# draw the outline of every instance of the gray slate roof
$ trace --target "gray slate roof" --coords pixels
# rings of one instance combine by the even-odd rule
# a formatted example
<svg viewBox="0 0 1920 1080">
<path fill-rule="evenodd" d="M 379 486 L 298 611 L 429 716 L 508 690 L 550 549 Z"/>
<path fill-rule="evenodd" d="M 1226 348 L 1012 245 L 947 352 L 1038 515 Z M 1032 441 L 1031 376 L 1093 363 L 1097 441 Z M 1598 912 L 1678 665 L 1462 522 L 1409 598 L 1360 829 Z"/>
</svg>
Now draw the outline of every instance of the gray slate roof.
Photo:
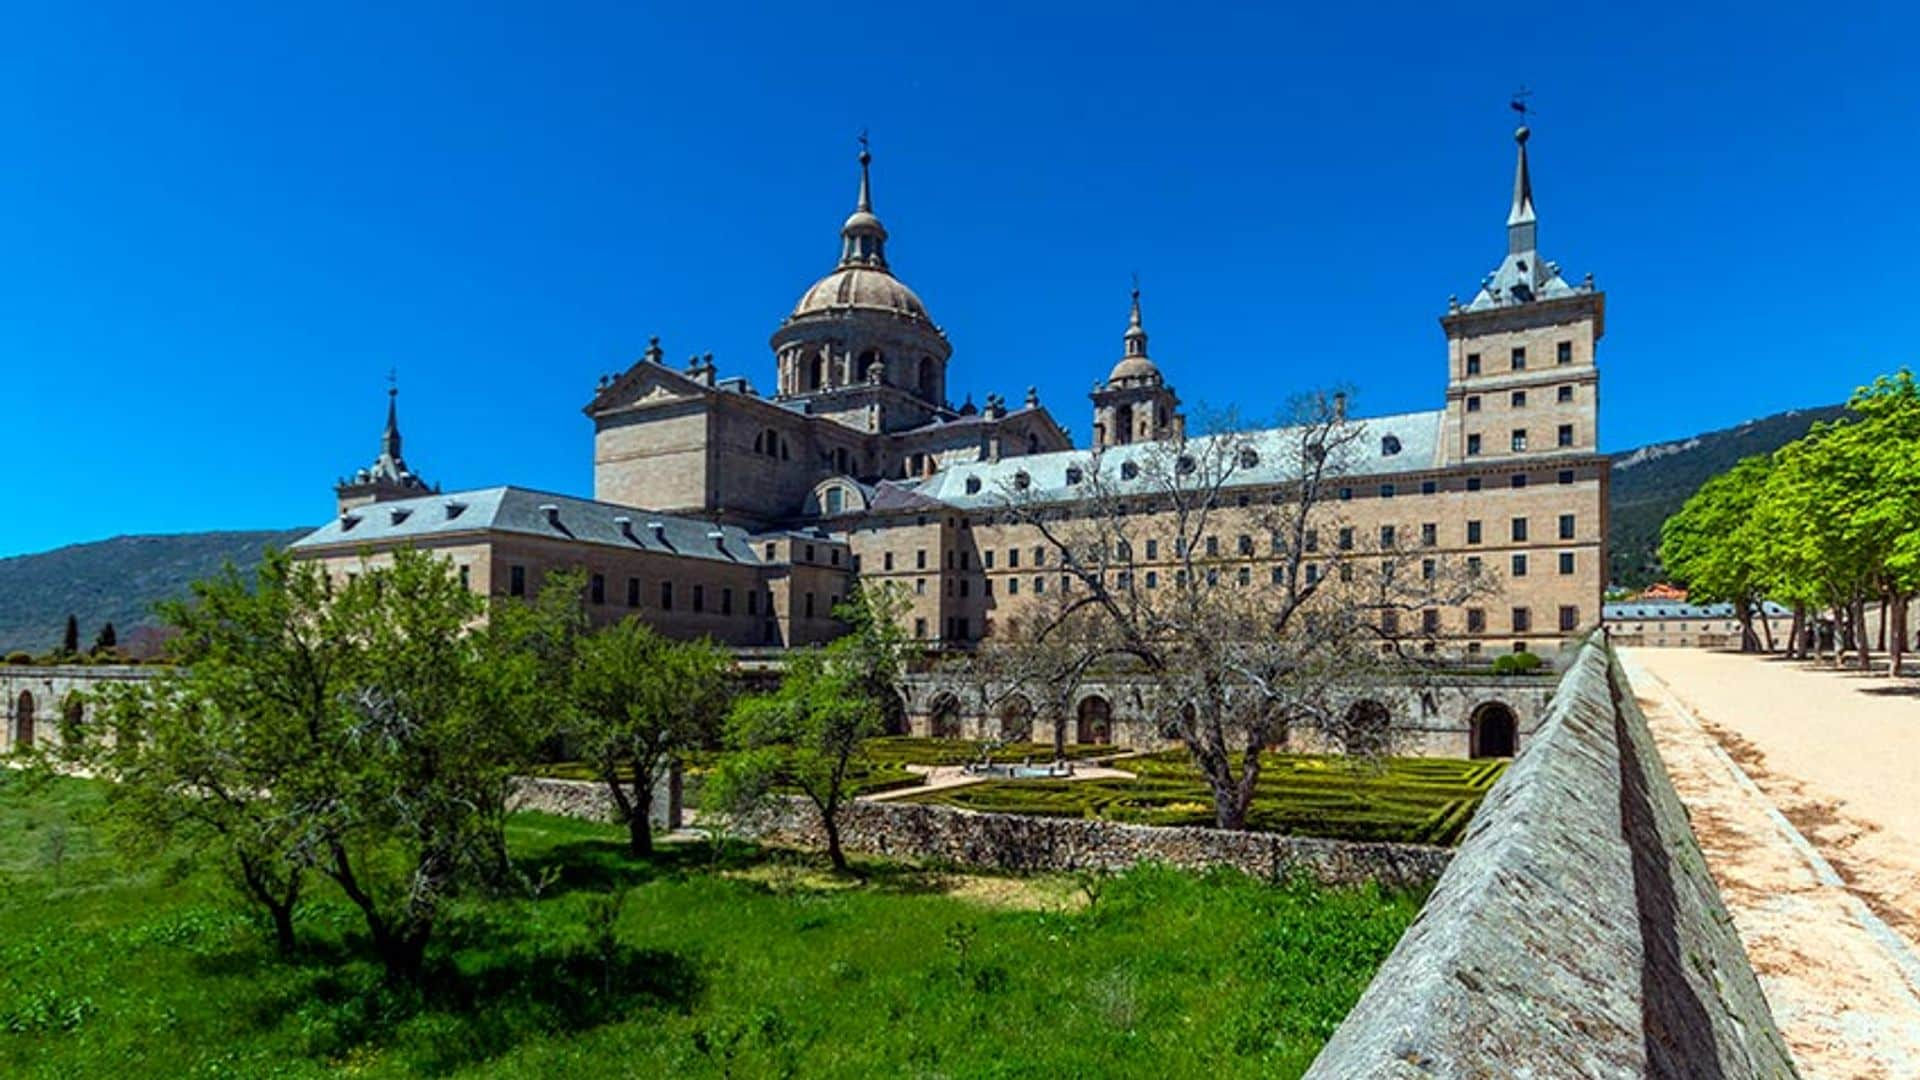
<svg viewBox="0 0 1920 1080">
<path fill-rule="evenodd" d="M 355 508 L 348 517 L 359 519 L 349 527 L 345 518 L 337 518 L 290 545 L 296 551 L 330 546 L 385 545 L 473 531 L 500 532 L 738 563 L 760 563 L 748 533 L 740 528 L 568 496 L 509 486 L 490 488 L 381 502 Z M 629 519 L 630 535 L 614 520 L 621 516 Z M 542 506 L 557 508 L 552 518 Z"/>
<path fill-rule="evenodd" d="M 1730 603 L 1718 603 L 1702 605 L 1667 601 L 1628 601 L 1624 602 L 1610 602 L 1603 605 L 1603 619 L 1621 621 L 1655 619 L 1734 619 L 1734 606 Z M 1767 617 L 1791 615 L 1791 609 L 1768 600 L 1761 605 Z"/>
<path fill-rule="evenodd" d="M 1067 501 L 1084 494 L 1088 488 L 1067 484 L 1069 465 L 1090 471 L 1094 455 L 1089 449 L 1073 449 L 953 466 L 922 481 L 913 490 L 918 494 L 958 508 L 990 508 L 1005 505 L 1005 491 L 1014 484 L 1016 475 L 1024 471 L 1029 478 L 1026 496 L 1041 501 Z M 1437 467 L 1443 410 L 1386 416 L 1349 422 L 1360 431 L 1352 446 L 1353 457 L 1343 468 L 1344 475 L 1356 478 L 1424 471 Z M 1205 446 L 1215 438 L 1245 440 L 1258 454 L 1258 464 L 1237 470 L 1226 486 L 1232 488 L 1272 485 L 1294 479 L 1302 428 L 1288 427 L 1193 439 L 1194 455 L 1205 455 Z M 1122 479 L 1122 467 L 1162 451 L 1151 441 L 1112 446 L 1099 454 L 1099 466 L 1114 490 L 1124 493 L 1133 488 L 1145 496 L 1154 489 L 1147 475 L 1133 482 Z M 1387 454 L 1385 442 L 1390 435 L 1398 444 L 1398 451 Z M 978 480 L 977 491 L 969 491 L 969 480 Z"/>
</svg>

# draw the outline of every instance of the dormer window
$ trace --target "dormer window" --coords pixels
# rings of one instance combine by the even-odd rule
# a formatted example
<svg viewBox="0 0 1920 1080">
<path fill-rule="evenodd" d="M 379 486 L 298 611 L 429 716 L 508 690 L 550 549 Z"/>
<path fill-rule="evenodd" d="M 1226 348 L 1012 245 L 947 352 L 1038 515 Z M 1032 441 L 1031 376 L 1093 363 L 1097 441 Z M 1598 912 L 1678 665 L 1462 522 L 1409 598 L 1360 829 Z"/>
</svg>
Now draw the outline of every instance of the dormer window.
<svg viewBox="0 0 1920 1080">
<path fill-rule="evenodd" d="M 1381 455 L 1388 457 L 1397 455 L 1402 449 L 1402 442 L 1394 435 L 1388 434 L 1381 439 Z"/>
<path fill-rule="evenodd" d="M 1176 460 L 1176 472 L 1181 475 L 1187 475 L 1193 473 L 1196 468 L 1196 461 L 1189 455 L 1182 454 Z"/>
<path fill-rule="evenodd" d="M 465 503 L 457 501 L 449 501 L 444 504 L 445 515 L 447 520 L 451 520 L 460 516 L 467 507 Z"/>
<path fill-rule="evenodd" d="M 1131 461 L 1127 461 L 1122 464 L 1121 469 L 1121 479 L 1130 480 L 1137 478 L 1139 470 L 1137 464 Z"/>
<path fill-rule="evenodd" d="M 350 531 L 361 521 L 361 517 L 350 514 L 343 514 L 340 519 L 341 529 L 343 532 Z"/>
<path fill-rule="evenodd" d="M 1251 447 L 1241 447 L 1238 455 L 1239 467 L 1246 469 L 1251 469 L 1257 467 L 1260 459 L 1256 450 Z"/>
<path fill-rule="evenodd" d="M 977 476 L 968 476 L 965 481 L 965 490 L 967 494 L 977 494 L 981 489 L 982 484 L 981 479 Z"/>
<path fill-rule="evenodd" d="M 406 521 L 412 512 L 412 508 L 395 508 L 389 511 L 390 520 L 390 524 L 394 525 L 398 525 Z"/>
<path fill-rule="evenodd" d="M 1029 488 L 1031 484 L 1031 478 L 1028 472 L 1022 470 L 1017 472 L 1014 477 L 1014 487 L 1019 490 L 1025 490 Z"/>
<path fill-rule="evenodd" d="M 1083 482 L 1084 477 L 1082 469 L 1078 466 L 1068 466 L 1065 471 L 1065 481 L 1068 486 L 1076 486 Z"/>
</svg>

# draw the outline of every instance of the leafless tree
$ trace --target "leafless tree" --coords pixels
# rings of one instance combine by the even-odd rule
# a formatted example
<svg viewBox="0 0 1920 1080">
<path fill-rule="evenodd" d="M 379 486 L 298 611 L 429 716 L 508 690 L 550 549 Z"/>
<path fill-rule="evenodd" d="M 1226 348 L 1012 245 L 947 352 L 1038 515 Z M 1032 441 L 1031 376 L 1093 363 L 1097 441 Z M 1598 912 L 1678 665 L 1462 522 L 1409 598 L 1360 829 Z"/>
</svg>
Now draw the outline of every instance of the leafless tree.
<svg viewBox="0 0 1920 1080">
<path fill-rule="evenodd" d="M 1071 672 L 1076 680 L 1093 669 L 1126 676 L 1144 691 L 1158 730 L 1179 738 L 1208 782 L 1221 828 L 1244 828 L 1266 751 L 1303 732 L 1362 755 L 1387 752 L 1390 737 L 1384 714 L 1347 705 L 1369 683 L 1406 680 L 1429 666 L 1439 610 L 1495 587 L 1491 574 L 1444 557 L 1430 542 L 1389 525 L 1364 538 L 1342 513 L 1341 482 L 1366 470 L 1372 432 L 1346 417 L 1340 400 L 1314 396 L 1297 400 L 1281 427 L 1249 430 L 1229 414 L 1209 421 L 1204 433 L 1094 451 L 1074 469 L 1067 492 L 1040 488 L 1019 473 L 1002 488 L 1005 512 L 1037 531 L 1059 576 L 1059 588 L 1029 597 L 1006 650 L 1028 652 L 1028 670 Z"/>
</svg>

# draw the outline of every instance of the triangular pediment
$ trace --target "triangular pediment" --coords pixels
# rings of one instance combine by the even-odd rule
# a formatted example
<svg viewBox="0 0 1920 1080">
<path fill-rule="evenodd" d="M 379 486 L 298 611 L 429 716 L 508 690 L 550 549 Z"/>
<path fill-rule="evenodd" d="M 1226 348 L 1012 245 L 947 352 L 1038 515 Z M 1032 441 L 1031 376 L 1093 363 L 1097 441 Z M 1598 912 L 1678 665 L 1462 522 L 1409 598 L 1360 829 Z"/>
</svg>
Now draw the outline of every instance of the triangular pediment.
<svg viewBox="0 0 1920 1080">
<path fill-rule="evenodd" d="M 709 392 L 709 388 L 700 382 L 657 363 L 642 360 L 600 390 L 585 410 L 590 415 L 623 409 L 646 408 L 699 399 Z"/>
</svg>

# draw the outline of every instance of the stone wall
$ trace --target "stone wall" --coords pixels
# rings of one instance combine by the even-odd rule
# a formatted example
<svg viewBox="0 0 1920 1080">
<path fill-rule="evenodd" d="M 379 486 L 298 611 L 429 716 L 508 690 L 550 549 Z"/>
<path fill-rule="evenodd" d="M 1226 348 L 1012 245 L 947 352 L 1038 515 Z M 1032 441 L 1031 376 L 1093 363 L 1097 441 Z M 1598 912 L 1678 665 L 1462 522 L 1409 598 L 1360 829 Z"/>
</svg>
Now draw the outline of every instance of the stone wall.
<svg viewBox="0 0 1920 1080">
<path fill-rule="evenodd" d="M 529 777 L 519 777 L 508 797 L 509 809 L 516 811 L 530 811 L 601 822 L 618 821 L 615 805 L 605 785 L 599 782 Z M 682 774 L 676 769 L 668 773 L 665 769 L 655 782 L 649 816 L 657 829 L 679 829 L 683 823 Z"/>
<path fill-rule="evenodd" d="M 1487 797 L 1429 902 L 1307 1074 L 1319 1078 L 1460 1076 L 1621 1077 L 1785 1077 L 1796 1072 L 1645 725 L 1604 635 L 1594 634 L 1568 671 L 1541 730 Z"/>
<path fill-rule="evenodd" d="M 1084 819 L 977 813 L 947 807 L 893 802 L 856 801 L 843 808 L 842 837 L 846 849 L 895 858 L 933 859 L 971 867 L 1012 872 L 1123 870 L 1141 862 L 1157 862 L 1194 871 L 1227 866 L 1270 881 L 1301 872 L 1324 884 L 1355 884 L 1373 880 L 1389 886 L 1426 886 L 1440 877 L 1452 853 L 1446 849 L 1419 845 L 1348 842 L 1197 827 L 1153 827 Z M 816 810 L 805 799 L 787 798 L 756 819 L 739 824 L 739 832 L 763 839 L 817 848 L 825 845 Z"/>
</svg>

